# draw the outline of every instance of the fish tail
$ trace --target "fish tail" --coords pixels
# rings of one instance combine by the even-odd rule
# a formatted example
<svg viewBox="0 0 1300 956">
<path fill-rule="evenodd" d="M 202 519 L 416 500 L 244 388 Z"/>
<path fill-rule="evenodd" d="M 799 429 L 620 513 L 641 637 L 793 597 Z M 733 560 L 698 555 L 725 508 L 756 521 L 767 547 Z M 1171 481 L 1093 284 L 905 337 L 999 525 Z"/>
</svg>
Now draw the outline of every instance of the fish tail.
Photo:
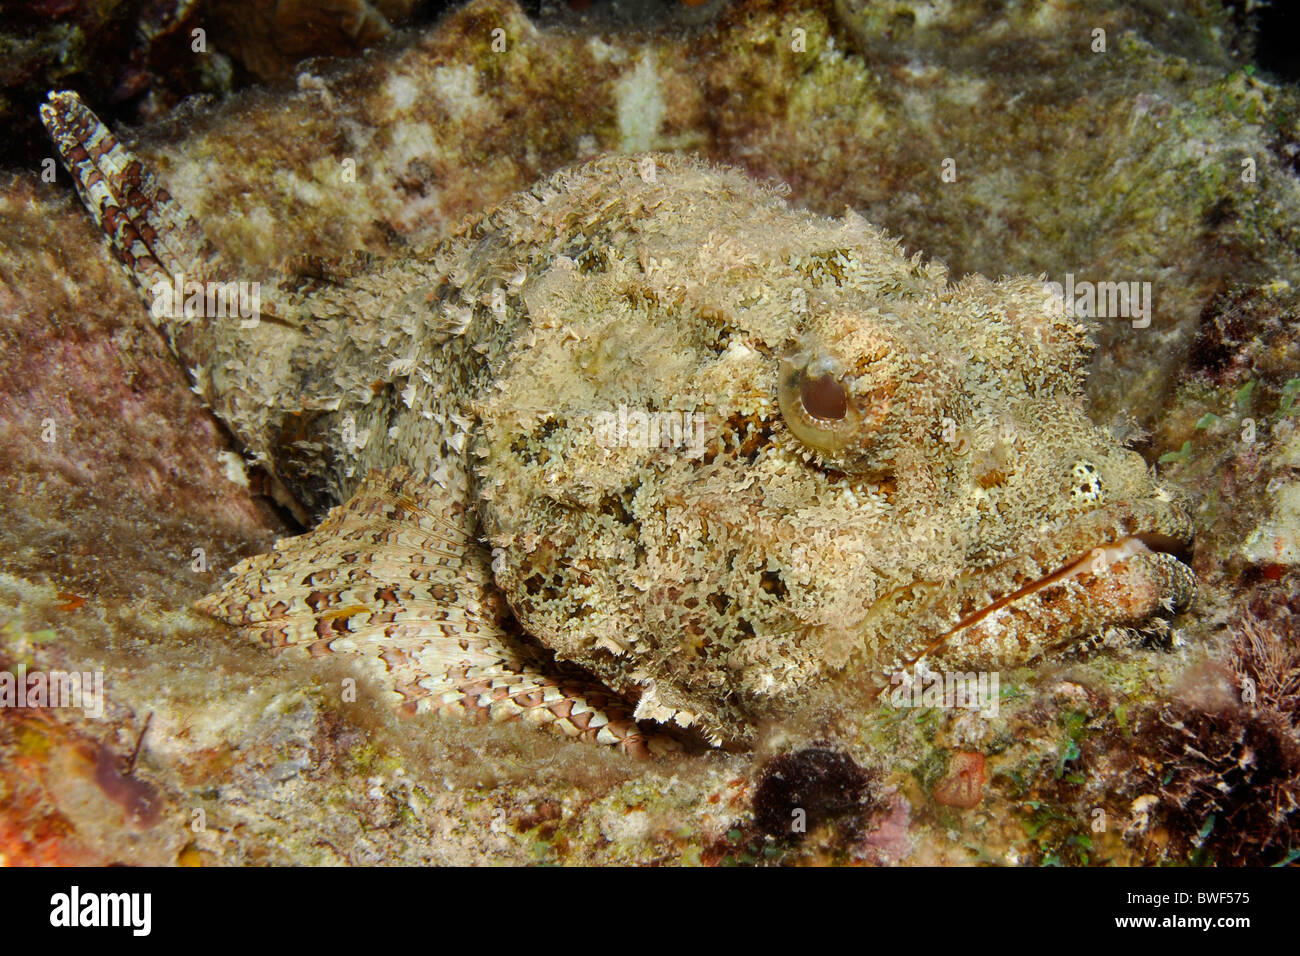
<svg viewBox="0 0 1300 956">
<path fill-rule="evenodd" d="M 139 290 L 147 296 L 160 283 L 173 283 L 176 276 L 201 281 L 220 278 L 229 271 L 196 220 L 187 213 L 136 155 L 123 146 L 109 129 L 82 101 L 74 91 L 51 92 L 40 110 L 41 119 L 52 138 L 82 200 Z"/>
<path fill-rule="evenodd" d="M 173 353 L 191 371 L 195 390 L 232 429 L 256 460 L 269 464 L 280 420 L 269 411 L 294 391 L 293 349 L 303 340 L 292 300 L 277 288 L 264 298 L 261 283 L 236 281 L 240 272 L 216 250 L 198 223 L 145 166 L 82 101 L 74 91 L 56 91 L 40 107 L 40 115 L 83 202 L 148 307 L 150 321 L 162 333 Z"/>
</svg>

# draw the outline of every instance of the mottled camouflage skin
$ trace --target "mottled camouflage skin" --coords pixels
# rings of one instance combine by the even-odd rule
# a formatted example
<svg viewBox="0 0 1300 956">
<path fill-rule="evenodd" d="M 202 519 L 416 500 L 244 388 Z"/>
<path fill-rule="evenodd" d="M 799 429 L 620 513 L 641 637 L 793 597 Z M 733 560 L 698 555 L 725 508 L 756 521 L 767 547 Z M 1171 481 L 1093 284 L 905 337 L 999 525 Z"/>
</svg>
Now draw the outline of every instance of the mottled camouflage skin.
<svg viewBox="0 0 1300 956">
<path fill-rule="evenodd" d="M 925 657 L 935 666 L 1000 669 L 1135 626 L 1187 605 L 1195 588 L 1189 569 L 1173 556 L 1191 543 L 1187 514 L 1142 462 L 1087 419 L 1079 394 L 1089 337 L 1082 323 L 1051 310 L 1041 281 L 971 277 L 957 284 L 849 211 L 838 221 L 791 209 L 778 194 L 738 173 L 675 156 L 607 157 L 558 174 L 466 225 L 440 245 L 403 259 L 314 266 L 269 296 L 271 313 L 252 329 L 224 320 L 161 323 L 208 401 L 308 516 L 348 501 L 315 531 L 245 564 L 206 607 L 276 647 L 353 654 L 405 706 L 532 719 L 638 751 L 652 743 L 602 686 L 619 694 L 641 721 L 694 727 L 715 742 L 751 740 L 757 724 L 801 708 L 861 705 L 894 669 Z M 167 262 L 165 238 L 186 223 L 124 152 L 77 102 L 55 99 L 46 120 L 83 186 L 112 157 L 143 184 L 133 200 L 129 182 L 108 183 L 136 234 L 104 224 L 145 289 L 152 269 L 229 272 L 190 230 Z M 653 440 L 635 424 L 652 418 L 666 426 Z"/>
</svg>

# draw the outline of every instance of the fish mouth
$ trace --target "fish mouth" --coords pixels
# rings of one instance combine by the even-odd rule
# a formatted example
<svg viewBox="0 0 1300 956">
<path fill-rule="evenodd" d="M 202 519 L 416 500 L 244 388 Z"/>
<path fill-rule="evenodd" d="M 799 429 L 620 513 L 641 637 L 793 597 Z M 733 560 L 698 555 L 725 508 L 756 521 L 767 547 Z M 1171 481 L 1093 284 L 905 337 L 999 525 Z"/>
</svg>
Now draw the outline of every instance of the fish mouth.
<svg viewBox="0 0 1300 956">
<path fill-rule="evenodd" d="M 1157 619 L 1171 617 L 1189 608 L 1196 594 L 1196 578 L 1190 567 L 1193 538 L 1191 519 L 1182 508 L 1168 502 L 1154 500 L 1124 503 L 1085 514 L 1055 529 L 1046 529 L 1039 545 L 999 564 L 963 576 L 947 588 L 939 589 L 929 610 L 936 614 L 929 638 L 911 648 L 906 664 L 930 656 L 951 665 L 990 670 L 1027 663 L 1049 652 L 1084 644 L 1113 628 L 1142 629 Z"/>
<path fill-rule="evenodd" d="M 997 599 L 988 605 L 962 618 L 946 636 L 973 625 L 993 613 L 1011 603 L 1086 573 L 1099 574 L 1138 555 L 1162 556 L 1180 564 L 1186 564 L 1178 554 L 1188 554 L 1188 545 L 1160 534 L 1137 534 L 1128 536 L 1110 544 L 1101 544 L 1075 557 L 1058 570 L 1036 579 Z M 1187 595 L 1182 607 L 1171 607 L 1176 612 L 1183 610 L 1190 602 L 1191 595 Z"/>
</svg>

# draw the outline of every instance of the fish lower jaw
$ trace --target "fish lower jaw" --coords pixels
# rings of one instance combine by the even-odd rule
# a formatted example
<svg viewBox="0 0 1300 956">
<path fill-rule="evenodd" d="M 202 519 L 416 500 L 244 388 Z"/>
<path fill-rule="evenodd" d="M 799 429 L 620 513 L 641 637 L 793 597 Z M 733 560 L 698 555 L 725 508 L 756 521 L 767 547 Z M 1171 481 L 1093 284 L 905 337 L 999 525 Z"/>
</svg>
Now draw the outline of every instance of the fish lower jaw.
<svg viewBox="0 0 1300 956">
<path fill-rule="evenodd" d="M 1089 645 L 1088 635 L 1118 627 L 1139 629 L 1156 617 L 1170 617 L 1186 610 L 1195 598 L 1196 582 L 1192 570 L 1173 552 L 1186 550 L 1182 541 L 1161 535 L 1133 534 L 1097 546 L 1075 556 L 1050 573 L 1033 580 L 967 614 L 925 650 L 924 655 L 968 666 L 991 668 L 1021 665 L 1050 652 Z"/>
</svg>

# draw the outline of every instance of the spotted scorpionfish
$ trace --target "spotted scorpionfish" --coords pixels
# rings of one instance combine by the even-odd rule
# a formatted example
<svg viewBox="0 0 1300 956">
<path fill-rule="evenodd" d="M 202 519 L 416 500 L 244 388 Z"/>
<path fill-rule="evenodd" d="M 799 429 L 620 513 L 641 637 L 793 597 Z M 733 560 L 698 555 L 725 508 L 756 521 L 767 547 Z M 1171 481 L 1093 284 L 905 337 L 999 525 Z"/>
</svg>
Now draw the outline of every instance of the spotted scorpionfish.
<svg viewBox="0 0 1300 956">
<path fill-rule="evenodd" d="M 347 656 L 401 710 L 530 722 L 644 755 L 683 736 L 743 748 L 764 724 L 803 709 L 868 699 L 890 673 L 919 662 L 995 671 L 1134 634 L 1186 608 L 1194 594 L 1190 520 L 1177 495 L 1156 482 L 1144 460 L 1087 418 L 1081 395 L 1090 340 L 1085 324 L 1050 303 L 1041 279 L 966 277 L 957 283 L 849 210 L 837 220 L 792 208 L 778 190 L 695 159 L 656 154 L 604 157 L 560 172 L 465 223 L 438 245 L 394 260 L 361 256 L 290 275 L 266 296 L 259 322 L 156 309 L 150 313 L 202 396 L 312 530 L 242 563 L 201 607 L 278 653 Z M 174 277 L 226 283 L 239 276 L 154 177 L 72 93 L 52 93 L 41 114 L 90 213 L 145 296 Z"/>
</svg>

